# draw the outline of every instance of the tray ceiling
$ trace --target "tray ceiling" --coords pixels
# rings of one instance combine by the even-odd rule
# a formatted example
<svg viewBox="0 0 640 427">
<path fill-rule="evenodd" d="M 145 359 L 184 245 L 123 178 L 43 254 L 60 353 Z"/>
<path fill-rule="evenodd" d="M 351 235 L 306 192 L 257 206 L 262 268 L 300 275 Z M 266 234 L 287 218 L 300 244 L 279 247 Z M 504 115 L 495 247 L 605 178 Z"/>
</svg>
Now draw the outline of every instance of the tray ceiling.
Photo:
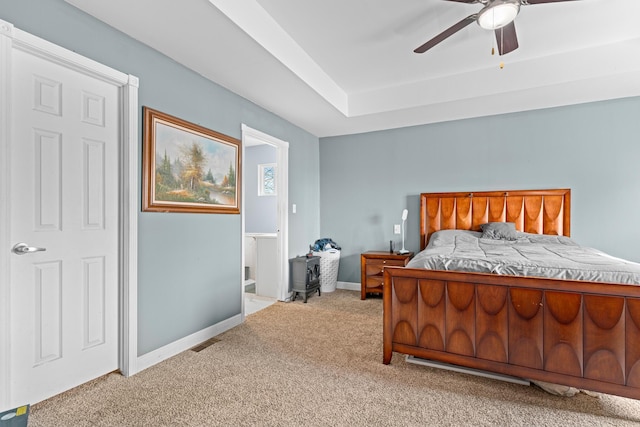
<svg viewBox="0 0 640 427">
<path fill-rule="evenodd" d="M 482 5 L 436 0 L 404 0 L 400 3 L 381 0 L 242 0 L 147 0 L 98 2 L 94 0 L 65 0 L 70 3 L 202 75 L 319 137 L 355 133 L 640 95 L 640 0 L 583 0 L 524 6 L 515 20 L 520 48 L 504 56 L 490 55 L 495 42 L 493 33 L 473 24 L 423 54 L 413 54 L 413 49 L 468 15 L 479 11 Z"/>
</svg>

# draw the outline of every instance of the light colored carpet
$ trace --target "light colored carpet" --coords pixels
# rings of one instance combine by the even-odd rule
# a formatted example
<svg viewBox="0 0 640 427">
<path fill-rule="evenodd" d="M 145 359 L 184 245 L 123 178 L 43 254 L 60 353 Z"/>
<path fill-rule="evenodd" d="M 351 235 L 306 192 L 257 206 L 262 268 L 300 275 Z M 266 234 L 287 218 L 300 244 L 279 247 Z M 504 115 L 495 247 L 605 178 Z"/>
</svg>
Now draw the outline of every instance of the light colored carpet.
<svg viewBox="0 0 640 427">
<path fill-rule="evenodd" d="M 606 395 L 595 398 L 582 394 L 569 398 L 553 396 L 539 389 L 405 363 L 403 355 L 394 354 L 391 365 L 382 365 L 382 299 L 374 298 L 361 301 L 358 292 L 338 290 L 332 293 L 311 296 L 308 302 L 277 303 L 247 318 L 245 323 L 217 337 L 220 341 L 200 352 L 187 351 L 127 379 L 117 374 L 111 374 L 34 406 L 29 421 L 30 426 L 438 426 L 493 426 L 498 425 L 519 426 L 617 426 L 640 425 L 640 401 Z"/>
</svg>

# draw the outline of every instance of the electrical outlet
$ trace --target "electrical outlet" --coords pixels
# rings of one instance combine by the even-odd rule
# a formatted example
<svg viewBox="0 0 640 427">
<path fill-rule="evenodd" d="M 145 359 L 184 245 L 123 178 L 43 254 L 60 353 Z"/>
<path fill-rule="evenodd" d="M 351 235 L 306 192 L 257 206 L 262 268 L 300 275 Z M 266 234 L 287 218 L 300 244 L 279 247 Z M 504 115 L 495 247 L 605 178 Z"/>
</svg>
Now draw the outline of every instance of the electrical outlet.
<svg viewBox="0 0 640 427">
<path fill-rule="evenodd" d="M 394 224 L 394 234 L 398 235 L 401 234 L 401 225 L 399 224 Z"/>
</svg>

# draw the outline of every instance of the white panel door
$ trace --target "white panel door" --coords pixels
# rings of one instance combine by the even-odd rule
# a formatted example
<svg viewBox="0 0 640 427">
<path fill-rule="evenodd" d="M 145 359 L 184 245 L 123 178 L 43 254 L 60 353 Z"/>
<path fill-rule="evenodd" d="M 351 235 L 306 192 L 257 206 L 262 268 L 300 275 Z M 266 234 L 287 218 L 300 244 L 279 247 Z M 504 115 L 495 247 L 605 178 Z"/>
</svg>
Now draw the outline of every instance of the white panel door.
<svg viewBox="0 0 640 427">
<path fill-rule="evenodd" d="M 25 243 L 27 254 L 12 253 L 10 262 L 11 340 L 10 360 L 12 401 L 33 404 L 118 368 L 118 151 L 120 134 L 119 87 L 17 49 L 12 58 L 12 96 L 10 202 L 10 234 L 12 244 Z"/>
</svg>

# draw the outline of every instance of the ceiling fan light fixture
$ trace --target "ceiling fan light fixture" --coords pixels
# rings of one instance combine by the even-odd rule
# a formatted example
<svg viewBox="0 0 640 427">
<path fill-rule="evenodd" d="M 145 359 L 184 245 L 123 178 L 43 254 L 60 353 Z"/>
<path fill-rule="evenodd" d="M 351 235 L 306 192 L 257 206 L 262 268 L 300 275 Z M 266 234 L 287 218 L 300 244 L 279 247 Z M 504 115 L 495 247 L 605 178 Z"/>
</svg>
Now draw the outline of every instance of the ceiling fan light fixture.
<svg viewBox="0 0 640 427">
<path fill-rule="evenodd" d="M 494 0 L 479 12 L 477 19 L 477 23 L 484 29 L 491 30 L 502 28 L 512 22 L 519 13 L 520 5 L 520 0 Z"/>
</svg>

